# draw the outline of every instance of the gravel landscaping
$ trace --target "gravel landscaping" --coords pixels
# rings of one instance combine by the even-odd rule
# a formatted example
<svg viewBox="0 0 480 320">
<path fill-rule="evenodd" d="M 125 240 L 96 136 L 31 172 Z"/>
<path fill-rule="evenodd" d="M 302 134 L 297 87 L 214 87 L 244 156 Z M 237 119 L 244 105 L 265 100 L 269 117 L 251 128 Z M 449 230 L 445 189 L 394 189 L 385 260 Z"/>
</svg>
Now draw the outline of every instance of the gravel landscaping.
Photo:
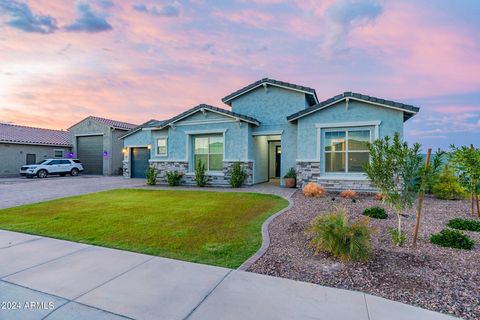
<svg viewBox="0 0 480 320">
<path fill-rule="evenodd" d="M 324 198 L 307 198 L 299 191 L 291 198 L 294 202 L 293 208 L 276 218 L 270 225 L 271 244 L 266 254 L 251 267 L 248 271 L 315 283 L 328 286 L 360 291 L 466 319 L 480 319 L 480 232 L 463 231 L 475 241 L 475 247 L 470 251 L 440 247 L 430 243 L 429 238 L 431 234 L 441 231 L 452 218 L 470 218 L 470 201 L 446 201 L 427 196 L 424 203 L 424 213 L 416 250 L 411 248 L 412 233 L 415 221 L 415 209 L 410 210 L 403 219 L 404 230 L 408 232 L 406 245 L 402 247 L 393 246 L 387 228 L 396 226 L 396 215 L 371 196 L 360 196 L 355 203 L 331 193 Z M 389 216 L 386 220 L 370 219 L 370 223 L 377 229 L 372 238 L 372 251 L 369 261 L 365 263 L 343 263 L 324 253 L 315 256 L 304 233 L 305 227 L 317 215 L 334 211 L 336 207 L 345 207 L 353 220 L 359 218 L 364 209 L 373 206 L 385 207 Z"/>
</svg>

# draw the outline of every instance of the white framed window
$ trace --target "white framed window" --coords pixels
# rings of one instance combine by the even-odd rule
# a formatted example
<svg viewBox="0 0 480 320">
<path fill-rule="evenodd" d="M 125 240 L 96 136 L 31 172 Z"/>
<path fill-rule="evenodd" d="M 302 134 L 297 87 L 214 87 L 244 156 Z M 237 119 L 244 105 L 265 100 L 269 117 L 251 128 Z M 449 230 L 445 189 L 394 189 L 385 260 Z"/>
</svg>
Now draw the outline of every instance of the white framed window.
<svg viewBox="0 0 480 320">
<path fill-rule="evenodd" d="M 325 173 L 364 173 L 363 166 L 370 161 L 368 146 L 372 135 L 370 129 L 344 129 L 342 130 L 329 130 L 324 132 L 324 165 Z"/>
<path fill-rule="evenodd" d="M 161 156 L 167 156 L 167 138 L 159 138 L 158 140 L 157 138 L 156 151 L 156 155 Z"/>
<path fill-rule="evenodd" d="M 64 156 L 64 150 L 62 149 L 54 149 L 54 158 L 63 158 Z"/>
<path fill-rule="evenodd" d="M 223 171 L 223 156 L 224 142 L 223 135 L 214 134 L 216 135 L 208 135 L 194 136 L 193 140 L 194 160 L 194 168 L 196 168 L 197 164 L 201 161 L 205 166 L 206 171 Z"/>
</svg>

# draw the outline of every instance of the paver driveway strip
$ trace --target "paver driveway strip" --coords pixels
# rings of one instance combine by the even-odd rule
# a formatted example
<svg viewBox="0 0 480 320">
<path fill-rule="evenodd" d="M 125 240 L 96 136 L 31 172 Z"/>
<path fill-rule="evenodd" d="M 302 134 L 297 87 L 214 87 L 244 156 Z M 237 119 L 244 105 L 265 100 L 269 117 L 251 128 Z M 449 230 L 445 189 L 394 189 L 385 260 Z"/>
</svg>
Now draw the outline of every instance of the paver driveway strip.
<svg viewBox="0 0 480 320">
<path fill-rule="evenodd" d="M 25 241 L 12 246 L 0 249 L 0 269 L 3 275 L 0 280 L 0 302 L 16 301 L 21 302 L 52 303 L 53 309 L 45 308 L 10 310 L 0 309 L 0 319 L 103 319 L 108 320 L 133 319 L 193 319 L 197 320 L 226 319 L 336 319 L 380 320 L 384 319 L 407 320 L 430 319 L 441 320 L 454 319 L 448 316 L 360 293 L 325 287 L 313 284 L 223 268 L 168 259 L 44 238 L 32 239 L 25 237 Z M 13 242 L 23 238 L 18 233 L 2 231 L 2 242 Z"/>
</svg>

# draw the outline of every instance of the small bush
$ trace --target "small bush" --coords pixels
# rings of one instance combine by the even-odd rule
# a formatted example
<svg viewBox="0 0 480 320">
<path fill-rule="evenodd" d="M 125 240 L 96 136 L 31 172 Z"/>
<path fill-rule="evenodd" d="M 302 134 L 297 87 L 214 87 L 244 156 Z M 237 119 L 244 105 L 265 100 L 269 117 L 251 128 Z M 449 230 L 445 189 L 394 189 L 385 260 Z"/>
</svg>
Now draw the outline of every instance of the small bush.
<svg viewBox="0 0 480 320">
<path fill-rule="evenodd" d="M 373 231 L 368 224 L 368 217 L 349 224 L 347 213 L 343 208 L 335 212 L 325 215 L 318 216 L 312 220 L 306 230 L 306 234 L 312 237 L 310 244 L 315 250 L 315 255 L 321 251 L 325 251 L 342 260 L 347 261 L 367 261 L 371 246 L 371 235 Z"/>
<path fill-rule="evenodd" d="M 452 170 L 447 166 L 445 166 L 442 172 L 441 172 L 432 188 L 432 192 L 437 198 L 445 200 L 456 200 L 461 199 L 465 197 L 465 191 L 460 184 L 458 178 L 454 174 Z"/>
<path fill-rule="evenodd" d="M 374 198 L 375 200 L 379 200 L 380 201 L 384 199 L 384 198 L 383 194 L 379 193 L 375 194 Z"/>
<path fill-rule="evenodd" d="M 340 193 L 340 196 L 347 199 L 354 199 L 357 195 L 358 194 L 354 191 L 350 189 L 346 190 L 345 190 Z"/>
<path fill-rule="evenodd" d="M 147 185 L 155 185 L 157 181 L 157 170 L 152 166 L 148 166 L 150 167 L 146 170 L 145 174 L 147 182 L 146 181 Z"/>
<path fill-rule="evenodd" d="M 406 236 L 404 232 L 400 233 L 398 229 L 391 228 L 387 231 L 390 235 L 393 243 L 397 246 L 403 246 L 406 240 Z"/>
<path fill-rule="evenodd" d="M 313 182 L 310 182 L 304 187 L 303 192 L 305 196 L 310 197 L 324 197 L 326 194 L 326 192 L 324 188 Z"/>
<path fill-rule="evenodd" d="M 181 180 L 183 176 L 182 174 L 178 173 L 178 171 L 167 171 L 166 174 L 166 179 L 169 185 L 172 186 L 176 186 L 180 185 Z"/>
<path fill-rule="evenodd" d="M 198 187 L 202 187 L 206 186 L 208 181 L 208 176 L 207 178 L 206 173 L 205 166 L 201 160 L 199 160 L 196 166 L 195 171 L 195 177 L 194 179 Z"/>
<path fill-rule="evenodd" d="M 284 177 L 285 178 L 296 179 L 297 175 L 295 170 L 294 168 L 290 168 L 287 173 Z"/>
<path fill-rule="evenodd" d="M 458 230 L 444 229 L 439 233 L 431 235 L 430 240 L 432 243 L 440 246 L 461 249 L 470 250 L 474 247 L 474 242 L 466 235 Z"/>
<path fill-rule="evenodd" d="M 455 229 L 470 231 L 475 231 L 480 232 L 480 221 L 473 220 L 469 220 L 457 218 L 450 220 L 447 225 L 449 227 Z"/>
<path fill-rule="evenodd" d="M 246 178 L 246 174 L 244 170 L 242 168 L 240 162 L 236 162 L 235 164 L 234 162 L 230 175 L 231 173 L 230 180 L 229 179 L 230 184 L 233 188 L 237 188 L 241 187 L 244 182 Z"/>
<path fill-rule="evenodd" d="M 386 219 L 388 216 L 386 212 L 383 208 L 379 207 L 372 207 L 364 210 L 363 215 L 367 216 L 371 218 L 380 219 Z"/>
</svg>

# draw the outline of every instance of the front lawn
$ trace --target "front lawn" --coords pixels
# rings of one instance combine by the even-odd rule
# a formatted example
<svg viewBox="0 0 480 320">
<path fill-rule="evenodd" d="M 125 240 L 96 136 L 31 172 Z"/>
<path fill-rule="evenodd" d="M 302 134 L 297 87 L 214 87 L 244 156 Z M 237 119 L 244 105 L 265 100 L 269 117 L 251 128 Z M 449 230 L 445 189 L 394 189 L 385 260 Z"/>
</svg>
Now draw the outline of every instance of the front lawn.
<svg viewBox="0 0 480 320">
<path fill-rule="evenodd" d="M 165 257 L 226 267 L 235 268 L 239 266 L 261 246 L 261 224 L 272 214 L 286 207 L 289 203 L 284 199 L 277 196 L 251 193 L 242 193 L 199 191 L 122 189 L 66 198 L 35 204 L 0 210 L 0 228 L 102 246 L 127 250 Z"/>
</svg>

